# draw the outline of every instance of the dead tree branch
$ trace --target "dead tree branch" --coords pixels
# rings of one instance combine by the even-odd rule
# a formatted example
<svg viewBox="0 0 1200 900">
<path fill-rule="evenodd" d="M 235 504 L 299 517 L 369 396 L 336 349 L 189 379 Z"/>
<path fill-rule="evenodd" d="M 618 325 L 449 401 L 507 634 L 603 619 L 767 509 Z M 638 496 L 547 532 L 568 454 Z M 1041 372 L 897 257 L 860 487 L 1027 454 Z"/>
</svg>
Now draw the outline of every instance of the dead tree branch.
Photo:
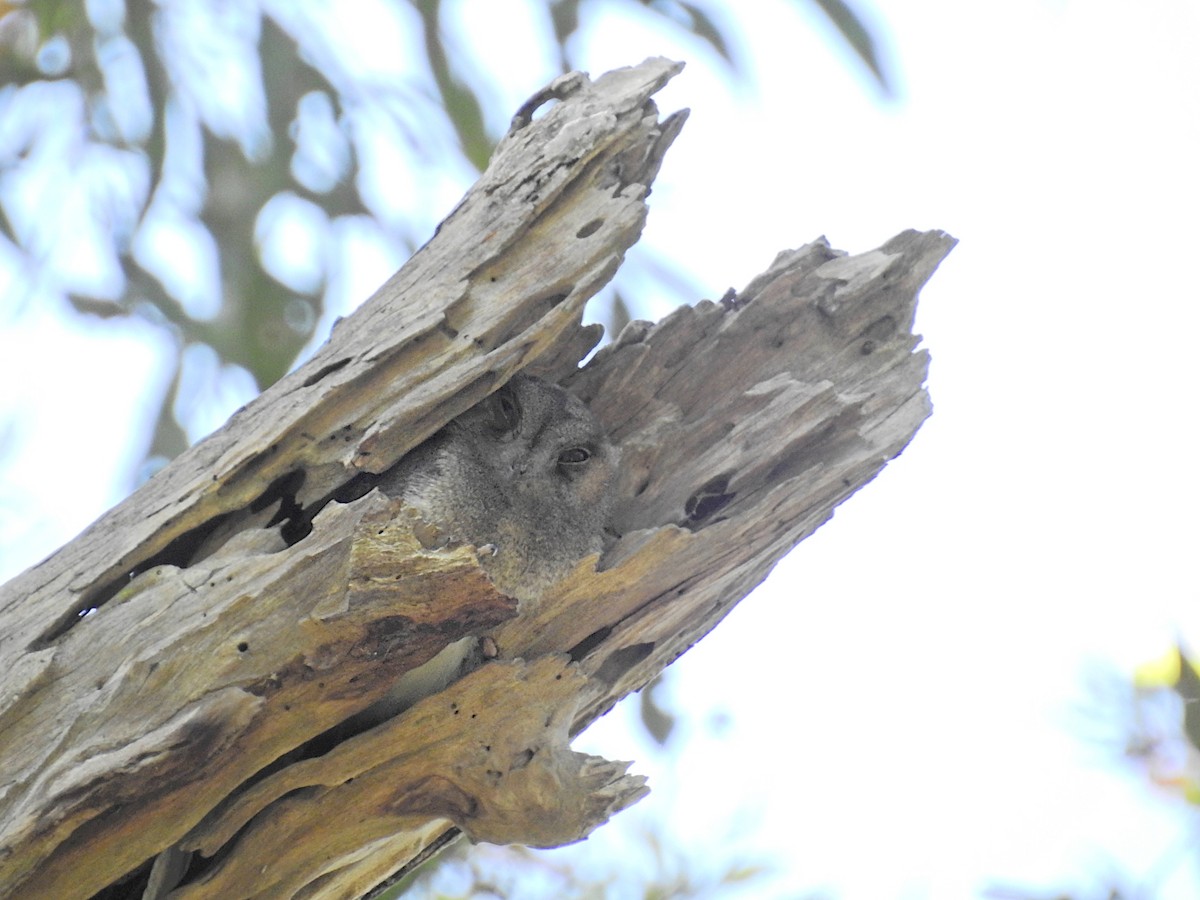
<svg viewBox="0 0 1200 900">
<path fill-rule="evenodd" d="M 568 739 L 699 641 L 795 545 L 902 451 L 930 410 L 924 383 L 928 358 L 911 332 L 918 290 L 954 243 L 944 233 L 903 233 L 875 251 L 848 257 L 820 241 L 783 254 L 738 297 L 681 309 L 656 325 L 635 321 L 582 371 L 575 367 L 599 336 L 580 324 L 584 302 L 610 278 L 644 225 L 648 189 L 685 115 L 660 118 L 649 97 L 681 68 L 663 59 L 589 80 L 578 73 L 562 77 L 520 111 L 488 170 L 425 246 L 300 369 L 284 378 L 61 550 L 0 590 L 0 897 L 88 897 L 112 884 L 137 897 L 154 857 L 172 846 L 197 856 L 173 897 L 348 897 L 367 891 L 456 827 L 475 840 L 552 846 L 578 839 L 646 791 L 624 766 L 573 753 Z M 440 546 L 408 511 L 371 488 L 373 478 L 442 425 L 526 367 L 562 381 L 587 400 L 623 449 L 622 499 L 610 548 L 587 560 L 534 608 L 497 593 L 478 566 L 474 547 Z M 303 759 L 294 752 L 378 698 L 395 679 L 461 637 L 485 635 L 497 658 L 385 724 Z"/>
</svg>

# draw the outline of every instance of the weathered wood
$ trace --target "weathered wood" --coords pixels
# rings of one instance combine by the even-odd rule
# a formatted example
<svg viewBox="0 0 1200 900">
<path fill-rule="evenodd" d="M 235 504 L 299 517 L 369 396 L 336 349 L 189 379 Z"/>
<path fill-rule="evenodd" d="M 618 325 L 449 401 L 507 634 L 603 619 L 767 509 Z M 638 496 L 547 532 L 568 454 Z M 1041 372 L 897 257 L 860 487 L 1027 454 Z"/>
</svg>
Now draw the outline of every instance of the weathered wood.
<svg viewBox="0 0 1200 900">
<path fill-rule="evenodd" d="M 239 852 L 205 879 L 179 892 L 179 897 L 220 899 L 238 895 L 269 897 L 290 896 L 355 856 L 360 848 L 420 828 L 433 820 L 459 823 L 475 840 L 554 847 L 581 839 L 614 811 L 645 795 L 643 780 L 623 775 L 626 766 L 569 751 L 569 732 L 585 677 L 563 656 L 546 656 L 527 664 L 519 659 L 486 666 L 367 735 L 347 741 L 324 757 L 297 763 L 256 786 L 214 822 L 190 835 L 184 846 L 211 855 L 239 833 Z M 322 809 L 322 852 L 316 854 L 310 836 L 314 806 Z M 267 873 L 260 871 L 261 860 L 279 861 Z"/>
<path fill-rule="evenodd" d="M 684 116 L 659 117 L 648 97 L 679 69 L 673 62 L 653 60 L 595 81 L 566 75 L 548 90 L 560 101 L 536 121 L 523 109 L 484 176 L 421 251 L 334 334 L 313 360 L 269 390 L 58 553 L 0 590 L 0 896 L 89 896 L 175 844 L 215 860 L 181 884 L 177 897 L 355 896 L 409 862 L 453 825 L 475 840 L 554 845 L 576 840 L 645 792 L 622 766 L 571 753 L 568 738 L 649 679 L 711 629 L 790 549 L 903 449 L 930 409 L 923 385 L 928 360 L 911 331 L 917 291 L 954 243 L 944 233 L 904 233 L 875 251 L 850 258 L 820 242 L 783 254 L 736 299 L 681 309 L 657 325 L 633 323 L 582 371 L 574 367 L 596 337 L 579 323 L 584 302 L 612 273 L 641 230 L 649 185 Z M 492 589 L 469 546 L 439 546 L 434 531 L 370 487 L 370 477 L 523 367 L 559 377 L 589 402 L 623 450 L 623 475 L 613 541 L 536 604 L 519 604 Z M 376 699 L 398 677 L 464 635 L 487 635 L 497 658 L 397 717 L 306 760 L 288 754 Z M 276 508 L 286 523 L 263 527 Z"/>
</svg>

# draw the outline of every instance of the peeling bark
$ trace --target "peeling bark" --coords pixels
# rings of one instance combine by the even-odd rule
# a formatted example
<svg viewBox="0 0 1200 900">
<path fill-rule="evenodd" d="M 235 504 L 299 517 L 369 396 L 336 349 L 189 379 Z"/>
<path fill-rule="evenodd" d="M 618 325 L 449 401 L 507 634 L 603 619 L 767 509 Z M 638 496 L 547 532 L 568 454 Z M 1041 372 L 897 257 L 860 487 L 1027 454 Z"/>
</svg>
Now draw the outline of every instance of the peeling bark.
<svg viewBox="0 0 1200 900">
<path fill-rule="evenodd" d="M 582 370 L 575 367 L 599 336 L 580 324 L 584 302 L 612 275 L 643 226 L 650 183 L 685 116 L 660 118 L 650 98 L 680 67 L 652 59 L 591 82 L 577 73 L 562 77 L 520 111 L 488 170 L 425 246 L 300 369 L 283 379 L 57 553 L 0 589 L 0 897 L 87 897 L 115 883 L 110 896 L 139 896 L 153 860 L 197 860 L 171 897 L 350 897 L 384 880 L 457 828 L 474 840 L 553 846 L 577 840 L 646 792 L 623 765 L 572 753 L 569 739 L 701 639 L 792 548 L 903 449 L 931 409 L 924 386 L 928 358 L 911 332 L 917 292 L 954 243 L 945 234 L 905 232 L 875 251 L 848 257 L 819 241 L 783 254 L 740 295 L 679 310 L 657 324 L 634 322 Z M 613 540 L 537 603 L 520 604 L 493 589 L 470 546 L 440 545 L 435 529 L 372 488 L 373 479 L 431 433 L 524 368 L 561 381 L 586 400 L 622 448 L 623 472 Z M 467 635 L 486 639 L 494 659 L 390 721 L 350 738 L 336 726 L 378 699 L 396 679 Z M 534 121 L 532 111 L 550 96 L 559 102 Z"/>
</svg>

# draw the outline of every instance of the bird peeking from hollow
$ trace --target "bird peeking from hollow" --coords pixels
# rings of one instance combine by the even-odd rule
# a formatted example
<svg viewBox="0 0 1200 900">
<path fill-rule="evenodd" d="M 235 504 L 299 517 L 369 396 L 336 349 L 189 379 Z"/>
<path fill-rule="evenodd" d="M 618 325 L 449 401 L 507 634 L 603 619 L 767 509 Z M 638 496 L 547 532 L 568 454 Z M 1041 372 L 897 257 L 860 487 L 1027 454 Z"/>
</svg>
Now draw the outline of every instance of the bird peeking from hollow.
<svg viewBox="0 0 1200 900">
<path fill-rule="evenodd" d="M 378 487 L 390 496 L 401 498 L 450 539 L 493 548 L 493 555 L 483 554 L 481 563 L 499 590 L 518 599 L 533 600 L 584 557 L 602 549 L 603 533 L 613 508 L 619 453 L 586 405 L 564 389 L 534 376 L 518 374 L 502 387 L 451 422 L 411 452 L 383 477 Z"/>
<path fill-rule="evenodd" d="M 382 477 L 378 486 L 385 494 L 402 499 L 449 540 L 471 543 L 482 550 L 479 562 L 499 591 L 526 603 L 536 602 L 545 590 L 568 573 L 582 558 L 602 550 L 604 533 L 614 505 L 619 452 L 585 404 L 560 387 L 533 376 L 520 374 L 414 449 Z M 390 718 L 422 698 L 431 695 L 483 660 L 483 653 L 475 636 L 451 643 L 428 662 L 402 676 L 386 696 L 350 721 L 355 729 Z"/>
</svg>

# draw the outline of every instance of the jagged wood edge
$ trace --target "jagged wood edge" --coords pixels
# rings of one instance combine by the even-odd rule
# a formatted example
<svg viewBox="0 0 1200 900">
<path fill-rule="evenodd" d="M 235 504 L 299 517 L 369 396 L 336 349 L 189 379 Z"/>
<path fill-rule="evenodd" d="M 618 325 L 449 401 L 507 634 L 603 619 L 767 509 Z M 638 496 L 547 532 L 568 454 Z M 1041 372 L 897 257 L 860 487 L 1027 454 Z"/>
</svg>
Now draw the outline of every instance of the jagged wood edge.
<svg viewBox="0 0 1200 900">
<path fill-rule="evenodd" d="M 606 75 L 592 84 L 576 73 L 556 81 L 560 102 L 538 120 L 512 131 L 498 147 L 493 164 L 427 245 L 360 310 L 344 321 L 310 362 L 277 384 L 56 554 L 0 589 L 0 694 L 6 704 L 1 714 L 0 852 L 7 869 L 5 896 L 67 839 L 76 850 L 103 833 L 101 797 L 142 814 L 142 808 L 106 777 L 105 764 L 121 766 L 129 786 L 146 760 L 170 760 L 163 748 L 188 735 L 209 755 L 231 752 L 247 722 L 263 716 L 242 686 L 208 695 L 200 707 L 145 706 L 104 713 L 89 710 L 159 662 L 146 654 L 158 628 L 169 637 L 183 624 L 182 603 L 203 611 L 216 587 L 213 562 L 182 569 L 163 556 L 183 538 L 224 517 L 237 517 L 290 475 L 304 473 L 288 499 L 302 507 L 316 502 L 357 473 L 381 471 L 428 434 L 524 366 L 571 366 L 595 339 L 595 330 L 579 327 L 584 303 L 610 276 L 643 227 L 648 186 L 684 118 L 679 113 L 661 122 L 649 99 L 681 66 L 668 60 L 651 61 Z M 130 859 L 157 851 L 174 830 L 194 823 L 175 812 L 175 827 L 142 829 L 155 846 L 130 839 L 114 842 L 114 853 L 87 860 L 86 874 L 101 886 L 126 870 Z M 272 670 L 249 668 L 242 680 L 271 691 Z M 60 865 L 64 886 L 90 894 L 73 868 Z M 143 642 L 125 663 L 120 649 L 133 633 Z M 248 546 L 245 557 L 219 566 L 256 565 Z M 134 570 L 141 573 L 128 594 L 122 586 Z"/>
<path fill-rule="evenodd" d="M 703 636 L 759 582 L 784 553 L 828 519 L 835 506 L 866 483 L 903 449 L 931 409 L 923 384 L 928 360 L 911 331 L 917 291 L 954 243 L 945 234 L 906 232 L 869 254 L 846 258 L 821 241 L 784 255 L 733 304 L 705 303 L 678 311 L 658 326 L 635 325 L 578 376 L 576 388 L 587 395 L 629 452 L 621 496 L 629 498 L 616 521 L 628 531 L 602 560 L 587 560 L 549 596 L 493 632 L 503 656 L 534 658 L 571 648 L 583 680 L 570 699 L 575 734 L 629 691 L 638 689 Z M 452 758 L 468 759 L 479 739 L 472 725 L 438 727 L 436 711 L 450 724 L 473 691 L 502 679 L 501 703 L 539 711 L 541 696 L 499 667 L 486 667 L 416 708 L 300 771 L 282 772 L 191 839 L 209 855 L 254 816 L 266 812 L 281 797 L 304 786 L 322 785 L 322 803 L 333 809 L 387 807 L 378 792 L 401 791 L 411 781 L 396 769 L 396 749 L 410 746 L 404 731 L 452 748 Z M 407 834 L 403 823 L 381 816 L 357 834 L 375 853 L 325 854 L 310 875 L 326 889 L 338 884 L 347 892 L 375 883 L 436 838 L 428 819 L 440 813 L 474 839 L 548 843 L 552 822 L 562 843 L 577 837 L 578 820 L 556 821 L 532 797 L 500 827 L 488 820 L 489 794 L 457 770 L 420 793 L 426 821 Z M 251 859 L 308 841 L 327 849 L 338 836 L 311 831 L 311 814 L 274 827 L 277 815 L 265 814 L 260 826 L 238 836 Z M 711 516 L 688 519 L 686 512 L 696 490 L 728 471 L 725 502 Z M 231 864 L 180 897 L 219 898 L 246 874 Z M 498 782 L 535 766 L 509 767 L 489 757 Z M 640 784 L 624 782 L 619 807 L 640 796 Z M 529 755 L 542 762 L 554 758 L 539 744 Z M 364 795 L 367 772 L 377 793 Z"/>
</svg>

